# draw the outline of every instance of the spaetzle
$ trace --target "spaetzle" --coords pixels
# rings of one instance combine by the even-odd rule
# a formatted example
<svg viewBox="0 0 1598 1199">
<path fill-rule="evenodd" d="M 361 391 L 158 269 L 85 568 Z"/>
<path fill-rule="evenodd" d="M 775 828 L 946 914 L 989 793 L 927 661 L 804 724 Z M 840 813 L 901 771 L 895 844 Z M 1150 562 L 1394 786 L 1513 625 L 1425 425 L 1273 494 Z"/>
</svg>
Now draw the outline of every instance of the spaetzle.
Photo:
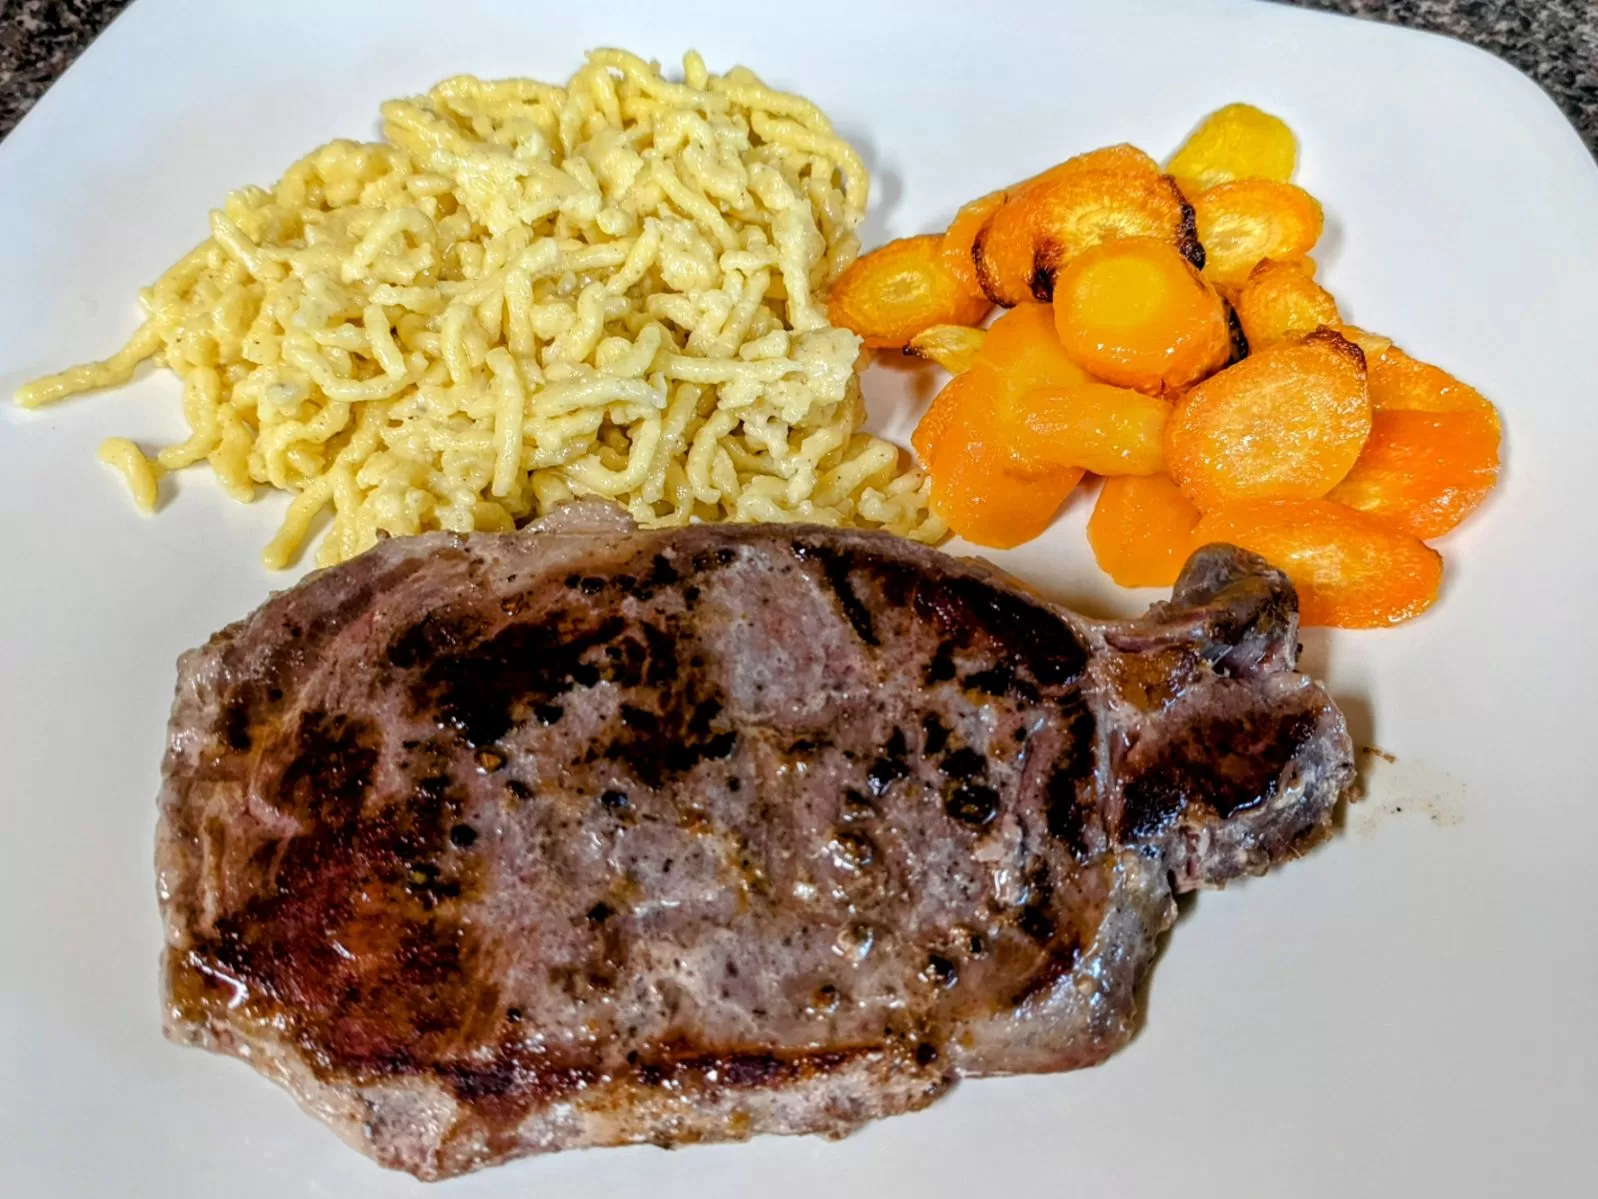
<svg viewBox="0 0 1598 1199">
<path fill-rule="evenodd" d="M 647 528 L 718 519 L 872 525 L 933 541 L 945 528 L 927 509 L 927 482 L 894 446 L 860 431 L 859 338 L 829 324 L 818 295 L 853 259 L 870 180 L 860 158 L 809 100 L 770 89 L 744 67 L 713 77 L 695 52 L 685 55 L 681 83 L 622 50 L 596 50 L 563 88 L 527 80 L 446 79 L 424 96 L 383 104 L 383 143 L 332 142 L 293 165 L 271 191 L 246 186 L 210 215 L 210 236 L 140 295 L 147 319 L 118 354 L 23 386 L 16 401 L 27 408 L 125 381 L 150 357 L 180 376 L 190 437 L 149 457 L 127 439 L 112 439 L 100 451 L 148 510 L 162 475 L 205 460 L 233 498 L 251 500 L 259 485 L 295 493 L 282 527 L 262 556 L 270 568 L 290 564 L 324 508 L 333 514 L 317 560 L 336 564 L 372 545 L 380 534 L 509 529 L 576 496 L 612 497 Z"/>
</svg>

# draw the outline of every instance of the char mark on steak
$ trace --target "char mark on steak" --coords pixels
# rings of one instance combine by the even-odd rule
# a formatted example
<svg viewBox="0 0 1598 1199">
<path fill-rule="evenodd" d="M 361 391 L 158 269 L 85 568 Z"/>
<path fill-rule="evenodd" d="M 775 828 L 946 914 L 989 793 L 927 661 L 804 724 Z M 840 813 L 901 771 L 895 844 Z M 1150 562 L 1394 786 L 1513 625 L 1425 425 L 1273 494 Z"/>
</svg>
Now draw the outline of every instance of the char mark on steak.
<svg viewBox="0 0 1598 1199">
<path fill-rule="evenodd" d="M 158 850 L 169 1036 L 247 1059 L 379 1163 L 437 1179 L 530 1153 L 580 1146 L 742 1139 L 761 1132 L 843 1135 L 869 1119 L 924 1107 L 962 1076 L 1071 1069 L 1098 1063 L 1132 1035 L 1136 987 L 1173 915 L 1173 893 L 1260 871 L 1319 836 L 1354 772 L 1344 721 L 1320 686 L 1296 672 L 1296 601 L 1285 579 L 1254 556 L 1214 545 L 1193 555 L 1172 598 L 1139 620 L 1099 623 L 1045 603 L 991 570 L 879 533 L 771 526 L 639 531 L 592 507 L 575 508 L 534 534 L 399 538 L 283 592 L 182 659 L 164 772 Z"/>
</svg>

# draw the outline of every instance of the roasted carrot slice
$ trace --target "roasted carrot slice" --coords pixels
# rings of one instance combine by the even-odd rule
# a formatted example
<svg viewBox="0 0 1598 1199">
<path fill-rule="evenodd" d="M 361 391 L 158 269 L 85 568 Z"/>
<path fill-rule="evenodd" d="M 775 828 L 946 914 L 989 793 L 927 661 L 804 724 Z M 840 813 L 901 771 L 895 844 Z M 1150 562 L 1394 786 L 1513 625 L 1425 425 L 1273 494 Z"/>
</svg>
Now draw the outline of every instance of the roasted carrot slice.
<svg viewBox="0 0 1598 1199">
<path fill-rule="evenodd" d="M 1170 472 L 1191 500 L 1206 511 L 1235 500 L 1254 498 L 1311 498 L 1323 496 L 1347 475 L 1357 459 L 1370 431 L 1371 419 L 1363 357 L 1359 350 L 1336 333 L 1325 329 L 1294 345 L 1281 345 L 1253 354 L 1195 387 L 1180 401 L 1166 429 L 1166 457 Z"/>
<path fill-rule="evenodd" d="M 1164 587 L 1173 585 L 1193 545 L 1192 537 L 1202 515 L 1167 475 L 1111 477 L 1105 481 L 1087 527 L 1088 539 L 1099 566 L 1121 587 Z"/>
<path fill-rule="evenodd" d="M 1436 600 L 1442 576 L 1442 558 L 1418 539 L 1364 513 L 1324 500 L 1247 500 L 1208 513 L 1195 529 L 1193 545 L 1226 542 L 1257 553 L 1286 573 L 1297 588 L 1303 624 L 1353 628 L 1379 627 L 1396 624 L 1420 614 Z"/>
<path fill-rule="evenodd" d="M 1163 436 L 1171 406 L 1164 400 L 1132 390 L 1096 382 L 1067 388 L 1048 387 L 1031 390 L 1018 397 L 1005 397 L 996 410 L 993 438 L 1009 450 L 1015 468 L 1028 473 L 1075 466 L 1103 476 L 1150 475 L 1163 469 Z"/>
<path fill-rule="evenodd" d="M 966 204 L 959 209 L 943 236 L 941 247 L 947 269 L 967 292 L 981 290 L 972 251 L 973 244 L 978 234 L 1008 197 L 1013 189 L 999 189 Z"/>
<path fill-rule="evenodd" d="M 1088 171 L 1121 172 L 1150 175 L 1159 175 L 1160 168 L 1153 158 L 1140 149 L 1127 143 L 1119 143 L 1078 154 L 1005 189 L 1005 200 L 1014 199 L 1035 186 L 1053 186 L 1061 180 Z"/>
<path fill-rule="evenodd" d="M 976 544 L 1004 549 L 1034 537 L 1048 525 L 1062 502 L 1082 477 L 1082 470 L 1065 468 L 1023 476 L 1013 470 L 1009 450 L 995 439 L 992 415 L 996 397 L 1002 389 L 1001 378 L 990 366 L 979 366 L 954 378 L 942 391 L 912 438 L 932 477 L 932 508 L 957 534 Z"/>
<path fill-rule="evenodd" d="M 906 353 L 933 362 L 953 375 L 969 369 L 986 336 L 986 330 L 976 327 L 956 325 L 934 325 L 918 333 L 906 346 Z"/>
<path fill-rule="evenodd" d="M 974 241 L 993 215 L 1006 200 L 1042 176 L 1040 175 L 991 192 L 962 206 L 944 233 L 943 250 L 950 271 L 966 285 L 973 287 L 979 286 L 973 252 Z M 1078 167 L 1090 161 L 1100 166 L 1121 166 L 1147 170 L 1156 169 L 1152 159 L 1131 146 L 1113 146 L 1084 155 L 1051 169 L 1058 172 L 1063 166 L 1074 164 Z"/>
<path fill-rule="evenodd" d="M 1080 253 L 1102 242 L 1128 236 L 1152 236 L 1179 248 L 1199 267 L 1204 261 L 1194 228 L 1192 210 L 1172 180 L 1159 174 L 1153 161 L 1131 147 L 1112 147 L 1064 162 L 1015 189 L 976 235 L 972 250 L 981 287 L 994 302 L 1010 307 L 1029 298 L 1047 302 L 1052 296 L 1055 275 Z"/>
<path fill-rule="evenodd" d="M 1067 355 L 1057 335 L 1053 313 L 1049 305 L 1033 302 L 1024 302 L 1003 315 L 989 328 L 970 369 L 991 368 L 1003 378 L 1005 386 L 1018 393 L 1045 386 L 1070 386 L 1088 382 L 1088 373 Z"/>
<path fill-rule="evenodd" d="M 1259 263 L 1233 295 L 1232 300 L 1251 350 L 1255 351 L 1298 339 L 1322 327 L 1339 329 L 1342 323 L 1334 298 L 1313 280 L 1313 264 L 1266 259 Z"/>
<path fill-rule="evenodd" d="M 1326 497 L 1379 518 L 1424 541 L 1449 532 L 1477 507 L 1496 483 L 1499 461 L 1499 430 L 1486 414 L 1473 410 L 1446 411 L 1388 410 L 1373 413 L 1371 435 L 1350 474 Z"/>
<path fill-rule="evenodd" d="M 1085 372 L 1066 356 L 1055 332 L 1052 312 L 1047 305 L 1027 302 L 1002 315 L 986 332 L 980 347 L 966 371 L 958 375 L 939 393 L 912 437 L 912 444 L 927 467 L 933 467 L 943 435 L 955 423 L 968 424 L 985 436 L 1001 403 L 1037 388 L 1077 386 L 1091 381 Z"/>
<path fill-rule="evenodd" d="M 941 389 L 919 422 L 911 437 L 912 446 L 921 461 L 929 470 L 934 466 L 941 447 L 951 430 L 961 423 L 974 418 L 974 414 L 990 412 L 994 404 L 995 379 L 986 372 L 975 374 L 967 372 L 955 376 Z"/>
<path fill-rule="evenodd" d="M 1062 502 L 1083 476 L 1080 469 L 1066 469 L 1033 476 L 1020 476 L 1009 469 L 1008 456 L 1002 448 L 976 437 L 949 436 L 941 447 L 932 474 L 931 507 L 955 533 L 976 545 L 1006 549 L 1035 537 L 1051 523 Z"/>
<path fill-rule="evenodd" d="M 980 321 L 991 306 L 979 291 L 968 291 L 947 269 L 941 252 L 942 238 L 936 234 L 894 240 L 856 260 L 834 283 L 827 310 L 832 325 L 850 329 L 861 336 L 868 348 L 903 348 L 916 334 L 935 324 L 973 325 Z"/>
<path fill-rule="evenodd" d="M 1437 412 L 1458 411 L 1475 411 L 1488 418 L 1495 431 L 1500 428 L 1500 420 L 1495 406 L 1479 392 L 1440 368 L 1413 358 L 1397 347 L 1390 344 L 1388 348 L 1369 363 L 1370 398 L 1374 410 L 1407 410 Z"/>
<path fill-rule="evenodd" d="M 1205 276 L 1218 285 L 1239 286 L 1263 259 L 1294 260 L 1308 254 L 1319 239 L 1324 224 L 1321 206 L 1310 194 L 1292 184 L 1251 177 L 1217 185 L 1192 197 L 1198 236 L 1206 252 Z"/>
<path fill-rule="evenodd" d="M 1153 393 L 1185 387 L 1228 362 L 1231 344 L 1224 304 L 1216 292 L 1175 248 L 1157 239 L 1138 237 L 1109 241 L 1084 251 L 1061 272 L 1055 285 L 1053 305 L 1056 330 L 1067 355 L 1091 374 L 1108 382 Z"/>
<path fill-rule="evenodd" d="M 1368 372 L 1374 372 L 1377 365 L 1377 359 L 1393 347 L 1392 339 L 1346 323 L 1335 326 L 1342 335 L 1359 347 L 1366 357 Z M 1374 389 L 1374 378 L 1371 383 Z"/>
<path fill-rule="evenodd" d="M 1207 115 L 1166 165 L 1190 196 L 1219 184 L 1246 178 L 1260 178 L 1284 182 L 1290 179 L 1296 164 L 1296 140 L 1290 128 L 1278 118 L 1251 105 L 1236 102 Z"/>
<path fill-rule="evenodd" d="M 1118 143 L 1082 153 L 1025 181 L 1024 187 L 1040 181 L 1045 181 L 1085 169 L 1120 171 L 1131 171 L 1160 174 L 1157 162 L 1144 151 L 1128 143 Z"/>
</svg>

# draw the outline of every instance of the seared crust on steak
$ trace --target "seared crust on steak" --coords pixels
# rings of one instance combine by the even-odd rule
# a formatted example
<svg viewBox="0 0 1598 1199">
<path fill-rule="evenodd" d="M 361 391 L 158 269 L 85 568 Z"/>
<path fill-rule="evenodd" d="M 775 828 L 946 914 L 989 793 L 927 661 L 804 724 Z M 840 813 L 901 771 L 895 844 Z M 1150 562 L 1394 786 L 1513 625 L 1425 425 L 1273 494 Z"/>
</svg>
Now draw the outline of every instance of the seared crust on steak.
<svg viewBox="0 0 1598 1199">
<path fill-rule="evenodd" d="M 282 593 L 181 660 L 164 773 L 157 855 L 169 1036 L 245 1058 L 379 1163 L 437 1179 L 530 1153 L 580 1146 L 742 1139 L 758 1133 L 845 1134 L 869 1119 L 924 1107 L 962 1076 L 1071 1069 L 1100 1062 L 1132 1035 L 1136 987 L 1173 915 L 1173 892 L 1258 872 L 1319 836 L 1354 772 L 1345 723 L 1320 686 L 1296 673 L 1296 601 L 1285 579 L 1258 559 L 1225 546 L 1196 553 L 1171 599 L 1137 621 L 1095 622 L 1045 603 L 990 569 L 882 534 L 801 526 L 717 526 L 645 533 L 588 504 L 529 534 L 397 538 Z"/>
</svg>

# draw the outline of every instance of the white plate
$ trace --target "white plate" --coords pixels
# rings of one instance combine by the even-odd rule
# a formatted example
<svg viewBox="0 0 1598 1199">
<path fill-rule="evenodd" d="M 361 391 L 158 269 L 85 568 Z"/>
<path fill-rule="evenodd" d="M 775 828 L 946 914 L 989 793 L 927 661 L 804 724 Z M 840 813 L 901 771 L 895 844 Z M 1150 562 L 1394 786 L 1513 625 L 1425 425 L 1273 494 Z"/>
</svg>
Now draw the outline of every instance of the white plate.
<svg viewBox="0 0 1598 1199">
<path fill-rule="evenodd" d="M 1447 592 L 1433 613 L 1401 630 L 1311 639 L 1311 658 L 1343 701 L 1360 740 L 1396 753 L 1335 843 L 1268 878 L 1197 900 L 1157 967 L 1143 1033 L 1103 1068 L 1070 1075 L 967 1083 L 926 1113 L 886 1121 L 841 1144 L 795 1138 L 667 1153 L 648 1148 L 555 1155 L 450 1184 L 460 1194 L 731 1196 L 1058 1194 L 1137 1196 L 1589 1193 L 1598 1102 L 1598 956 L 1589 873 L 1598 836 L 1597 623 L 1598 170 L 1548 98 L 1509 67 L 1460 43 L 1270 5 L 1167 3 L 873 6 L 856 0 L 809 0 L 796 6 L 469 3 L 139 0 L 0 148 L 0 387 L 113 347 L 135 324 L 134 291 L 205 234 L 205 212 L 233 185 L 270 181 L 299 153 L 335 135 L 374 136 L 377 103 L 459 71 L 565 78 L 587 46 L 617 43 L 669 61 L 696 45 L 715 69 L 741 62 L 818 100 L 869 158 L 877 180 L 867 239 L 940 228 L 960 202 L 1076 151 L 1126 139 L 1163 156 L 1204 111 L 1243 97 L 1282 114 L 1302 136 L 1302 183 L 1326 203 L 1325 277 L 1352 317 L 1481 387 L 1507 416 L 1509 470 L 1492 503 L 1447 544 Z M 278 509 L 236 507 L 196 473 L 158 519 L 140 518 L 92 451 L 105 434 L 171 437 L 181 432 L 176 387 L 155 375 L 122 392 L 26 415 L 0 404 L 0 728 L 5 849 L 0 885 L 0 1190 L 12 1195 L 282 1196 L 414 1193 L 418 1183 L 377 1170 L 241 1064 L 167 1045 L 159 1035 L 151 846 L 157 774 L 176 656 L 286 582 L 254 564 Z M 1047 536 L 1003 561 L 1063 597 L 1133 609 L 1145 599 L 1103 586 L 1084 549 L 1079 501 Z M 879 373 L 870 386 L 880 411 L 903 409 L 902 375 Z"/>
</svg>

